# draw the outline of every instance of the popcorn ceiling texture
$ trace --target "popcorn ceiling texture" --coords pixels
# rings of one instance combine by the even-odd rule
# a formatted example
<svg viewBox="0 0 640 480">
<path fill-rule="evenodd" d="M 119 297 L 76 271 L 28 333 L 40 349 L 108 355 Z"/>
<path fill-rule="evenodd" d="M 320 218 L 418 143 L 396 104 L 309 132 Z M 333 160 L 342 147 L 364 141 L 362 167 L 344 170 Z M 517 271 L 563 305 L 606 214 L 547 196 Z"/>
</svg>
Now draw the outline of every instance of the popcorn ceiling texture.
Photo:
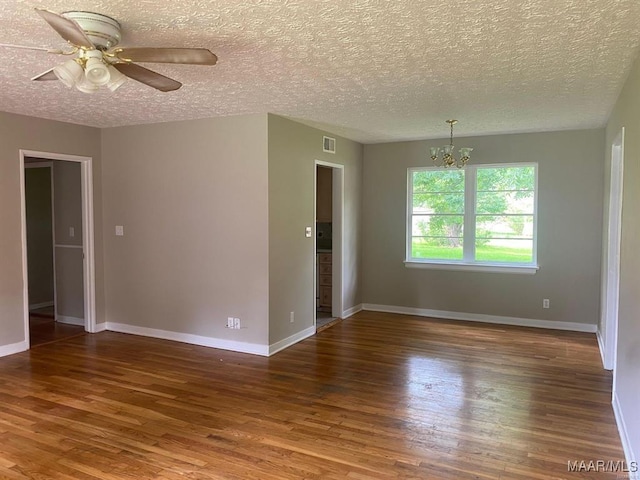
<svg viewBox="0 0 640 480">
<path fill-rule="evenodd" d="M 123 25 L 123 46 L 207 47 L 220 57 L 215 67 L 143 64 L 184 84 L 177 92 L 162 93 L 130 80 L 114 94 L 105 89 L 92 96 L 68 89 L 59 82 L 30 82 L 31 77 L 61 62 L 65 58 L 41 52 L 1 48 L 3 60 L 0 64 L 0 110 L 100 127 L 104 127 L 263 112 L 285 115 L 365 143 L 449 136 L 445 118 L 459 118 L 455 136 L 600 127 L 605 123 L 640 45 L 640 3 L 636 0 L 425 0 L 403 1 L 363 0 L 177 0 L 170 2 L 150 0 L 68 1 L 29 2 L 7 0 L 0 2 L 0 42 L 57 48 L 65 44 L 33 10 L 34 5 L 54 11 L 89 10 L 112 16 Z"/>
</svg>

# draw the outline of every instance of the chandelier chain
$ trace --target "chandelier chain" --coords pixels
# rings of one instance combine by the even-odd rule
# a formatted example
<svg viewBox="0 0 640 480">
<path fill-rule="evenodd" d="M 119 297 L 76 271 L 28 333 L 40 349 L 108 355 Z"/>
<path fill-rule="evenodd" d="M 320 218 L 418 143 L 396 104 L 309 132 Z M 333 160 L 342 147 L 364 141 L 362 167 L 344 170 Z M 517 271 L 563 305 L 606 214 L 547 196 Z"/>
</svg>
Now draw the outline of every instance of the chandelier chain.
<svg viewBox="0 0 640 480">
<path fill-rule="evenodd" d="M 453 130 L 455 121 L 450 121 L 450 145 L 453 146 Z"/>
</svg>

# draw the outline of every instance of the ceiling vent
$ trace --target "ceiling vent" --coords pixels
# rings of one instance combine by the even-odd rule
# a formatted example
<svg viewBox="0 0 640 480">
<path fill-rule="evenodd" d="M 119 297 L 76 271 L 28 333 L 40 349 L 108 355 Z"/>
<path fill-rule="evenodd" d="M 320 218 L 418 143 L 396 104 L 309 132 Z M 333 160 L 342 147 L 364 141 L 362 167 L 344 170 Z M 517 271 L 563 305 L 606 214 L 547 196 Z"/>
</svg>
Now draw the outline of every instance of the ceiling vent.
<svg viewBox="0 0 640 480">
<path fill-rule="evenodd" d="M 323 152 L 335 154 L 335 145 L 336 141 L 335 138 L 327 137 L 328 136 L 323 136 Z"/>
</svg>

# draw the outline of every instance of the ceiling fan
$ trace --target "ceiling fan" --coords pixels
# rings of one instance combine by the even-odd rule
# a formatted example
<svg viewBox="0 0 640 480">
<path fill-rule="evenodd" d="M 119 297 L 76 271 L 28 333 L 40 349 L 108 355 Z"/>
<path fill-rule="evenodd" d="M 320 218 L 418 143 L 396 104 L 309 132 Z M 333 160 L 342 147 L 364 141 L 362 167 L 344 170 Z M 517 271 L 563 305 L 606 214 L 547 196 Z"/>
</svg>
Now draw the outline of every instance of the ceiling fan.
<svg viewBox="0 0 640 480">
<path fill-rule="evenodd" d="M 59 80 L 68 87 L 75 87 L 84 93 L 93 93 L 104 85 L 113 92 L 122 85 L 128 77 L 163 92 L 176 90 L 182 86 L 180 82 L 138 65 L 133 62 L 142 62 L 202 65 L 215 65 L 218 59 L 210 50 L 203 48 L 116 48 L 121 39 L 121 28 L 119 23 L 112 18 L 98 13 L 79 11 L 70 11 L 59 14 L 43 9 L 35 8 L 36 12 L 69 44 L 71 50 L 65 51 L 36 47 L 2 44 L 0 46 L 45 51 L 51 53 L 73 56 L 69 60 L 32 78 L 33 81 Z"/>
</svg>

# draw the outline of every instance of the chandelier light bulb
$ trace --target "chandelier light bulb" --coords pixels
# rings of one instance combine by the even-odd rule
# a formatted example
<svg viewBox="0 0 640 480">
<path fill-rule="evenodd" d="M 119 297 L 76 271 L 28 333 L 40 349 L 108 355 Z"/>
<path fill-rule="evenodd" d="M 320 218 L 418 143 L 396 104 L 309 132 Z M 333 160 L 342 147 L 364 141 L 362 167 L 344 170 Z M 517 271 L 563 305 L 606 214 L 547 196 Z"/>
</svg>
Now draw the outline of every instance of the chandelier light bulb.
<svg viewBox="0 0 640 480">
<path fill-rule="evenodd" d="M 467 162 L 470 157 L 470 154 L 473 149 L 474 148 L 461 148 L 459 151 L 459 153 L 461 157 L 461 162 L 462 160 L 465 164 Z"/>
</svg>

